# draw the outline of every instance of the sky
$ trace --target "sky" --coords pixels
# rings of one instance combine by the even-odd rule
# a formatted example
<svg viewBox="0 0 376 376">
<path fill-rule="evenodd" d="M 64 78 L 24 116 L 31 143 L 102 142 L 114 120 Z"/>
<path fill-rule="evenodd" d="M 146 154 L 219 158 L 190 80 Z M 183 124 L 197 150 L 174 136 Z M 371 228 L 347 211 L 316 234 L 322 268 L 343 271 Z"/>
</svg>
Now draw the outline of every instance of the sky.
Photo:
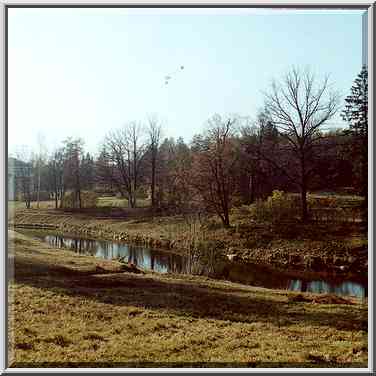
<svg viewBox="0 0 376 376">
<path fill-rule="evenodd" d="M 234 114 L 255 118 L 264 101 L 263 92 L 268 90 L 273 79 L 278 79 L 293 66 L 309 67 L 319 78 L 329 74 L 333 87 L 341 93 L 343 99 L 349 92 L 353 81 L 362 68 L 362 11 L 256 10 L 206 9 L 124 9 L 104 8 L 90 9 L 68 8 L 9 8 L 8 13 L 8 140 L 10 153 L 21 144 L 36 148 L 40 139 L 49 152 L 58 147 L 68 136 L 84 138 L 87 151 L 96 153 L 105 135 L 131 121 L 146 122 L 149 115 L 156 114 L 163 123 L 165 137 L 182 137 L 188 143 L 194 134 L 202 132 L 206 121 L 216 113 L 223 115 Z M 345 126 L 338 115 L 329 126 Z M 165 84 L 165 75 L 172 75 L 169 84 Z"/>
</svg>

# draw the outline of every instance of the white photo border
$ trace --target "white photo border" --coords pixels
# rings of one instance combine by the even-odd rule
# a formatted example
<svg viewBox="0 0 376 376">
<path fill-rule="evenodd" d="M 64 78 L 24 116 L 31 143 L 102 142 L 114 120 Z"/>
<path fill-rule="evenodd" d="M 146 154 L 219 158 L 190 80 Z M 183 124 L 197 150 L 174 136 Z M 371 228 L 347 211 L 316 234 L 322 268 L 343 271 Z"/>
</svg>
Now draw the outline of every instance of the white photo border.
<svg viewBox="0 0 376 376">
<path fill-rule="evenodd" d="M 368 59 L 369 99 L 369 124 L 374 124 L 374 89 L 375 85 L 374 68 L 374 20 L 376 16 L 376 7 L 374 2 L 366 1 L 332 1 L 328 3 L 324 0 L 310 1 L 258 1 L 238 0 L 233 2 L 213 0 L 207 0 L 203 2 L 198 0 L 166 1 L 153 0 L 145 1 L 131 1 L 117 0 L 108 2 L 88 0 L 77 2 L 73 0 L 55 1 L 34 1 L 2 0 L 0 6 L 0 16 L 2 21 L 1 36 L 1 107 L 1 119 L 0 188 L 0 202 L 1 222 L 0 231 L 1 247 L 3 254 L 1 269 L 3 277 L 1 281 L 0 296 L 2 305 L 0 333 L 2 340 L 0 344 L 0 373 L 7 373 L 110 373 L 219 373 L 273 373 L 277 372 L 284 373 L 318 372 L 333 373 L 375 373 L 373 350 L 375 333 L 374 322 L 374 312 L 375 292 L 373 286 L 374 281 L 375 259 L 372 252 L 374 244 L 374 212 L 375 206 L 373 194 L 374 190 L 374 147 L 376 140 L 376 133 L 371 125 L 368 135 L 368 195 L 369 199 L 368 222 L 368 284 L 369 288 L 368 303 L 368 345 L 369 353 L 368 368 L 317 368 L 313 369 L 303 368 L 202 368 L 77 368 L 9 368 L 7 347 L 8 337 L 8 303 L 7 284 L 9 275 L 7 245 L 7 223 L 8 219 L 7 198 L 8 194 L 7 175 L 8 132 L 7 93 L 8 86 L 7 77 L 7 10 L 16 7 L 29 7 L 38 8 L 90 7 L 117 8 L 121 7 L 140 8 L 162 8 L 177 7 L 181 9 L 190 8 L 219 8 L 223 9 L 240 8 L 283 8 L 291 10 L 318 9 L 326 10 L 363 9 L 368 12 Z"/>
</svg>

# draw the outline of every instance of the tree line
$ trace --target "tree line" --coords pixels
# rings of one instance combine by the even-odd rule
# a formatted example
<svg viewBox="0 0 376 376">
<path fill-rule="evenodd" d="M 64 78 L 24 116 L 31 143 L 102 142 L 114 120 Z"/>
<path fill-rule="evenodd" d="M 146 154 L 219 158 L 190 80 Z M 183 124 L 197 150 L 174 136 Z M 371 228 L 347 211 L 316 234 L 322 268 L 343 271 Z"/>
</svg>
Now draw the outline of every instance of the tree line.
<svg viewBox="0 0 376 376">
<path fill-rule="evenodd" d="M 307 191 L 327 189 L 334 191 L 351 187 L 355 193 L 367 196 L 367 144 L 368 84 L 367 69 L 363 67 L 342 107 L 339 96 L 332 88 L 327 77 L 321 80 L 308 70 L 293 68 L 281 79 L 273 82 L 269 90 L 264 93 L 265 101 L 255 120 L 234 115 L 226 116 L 215 115 L 207 121 L 204 132 L 196 134 L 188 144 L 181 138 L 175 139 L 165 137 L 162 123 L 157 116 L 150 116 L 146 122 L 129 122 L 122 127 L 108 132 L 96 156 L 84 151 L 84 140 L 69 138 L 62 145 L 47 156 L 40 153 L 34 158 L 33 168 L 24 168 L 19 179 L 26 204 L 30 208 L 31 192 L 37 192 L 37 201 L 40 201 L 40 191 L 48 192 L 49 198 L 54 197 L 56 209 L 62 206 L 62 200 L 67 192 L 73 193 L 75 207 L 81 208 L 81 195 L 83 191 L 96 191 L 100 193 L 117 193 L 127 198 L 129 207 L 135 208 L 140 197 L 149 195 L 152 209 L 156 212 L 177 213 L 196 211 L 215 213 L 221 220 L 224 226 L 230 226 L 230 210 L 234 205 L 247 204 L 266 197 L 275 189 L 300 193 L 301 220 L 308 220 Z M 338 112 L 349 125 L 346 129 L 325 129 L 329 122 Z M 33 176 L 34 183 L 27 182 Z"/>
</svg>

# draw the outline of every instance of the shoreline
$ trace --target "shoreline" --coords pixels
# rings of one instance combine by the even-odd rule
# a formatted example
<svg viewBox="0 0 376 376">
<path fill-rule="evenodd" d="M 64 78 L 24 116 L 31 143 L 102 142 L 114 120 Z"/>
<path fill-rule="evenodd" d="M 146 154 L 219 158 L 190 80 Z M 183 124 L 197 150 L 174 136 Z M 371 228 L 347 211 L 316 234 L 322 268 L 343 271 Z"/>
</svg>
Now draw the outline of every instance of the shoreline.
<svg viewBox="0 0 376 376">
<path fill-rule="evenodd" d="M 351 275 L 340 273 L 299 270 L 289 268 L 283 269 L 267 264 L 257 264 L 248 262 L 230 261 L 226 261 L 219 264 L 216 273 L 205 274 L 189 273 L 176 273 L 166 272 L 166 274 L 177 275 L 185 274 L 192 275 L 205 276 L 220 281 L 224 281 L 243 284 L 247 286 L 257 286 L 270 289 L 283 288 L 272 284 L 268 286 L 257 280 L 250 282 L 243 276 L 248 276 L 250 272 L 253 275 L 265 274 L 280 275 L 283 280 L 289 279 L 300 281 L 304 283 L 315 281 L 322 281 L 337 286 L 347 282 L 363 285 L 366 290 L 365 297 L 367 297 L 367 289 L 368 281 L 367 276 L 356 274 Z M 40 239 L 40 235 L 50 234 L 54 236 L 71 237 L 73 240 L 76 236 L 72 234 L 59 234 L 52 230 L 31 230 L 17 227 L 13 231 L 40 241 L 44 241 Z M 150 249 L 169 255 L 184 256 L 180 253 L 175 252 L 175 250 L 168 250 L 167 249 Z M 139 273 L 160 273 L 160 272 L 138 267 L 131 264 L 131 266 L 137 268 Z M 116 258 L 112 259 L 93 255 L 87 253 L 86 255 L 93 258 L 114 261 L 120 261 Z M 103 241 L 112 242 L 111 240 L 77 237 L 77 239 L 96 241 Z M 66 250 L 76 253 L 75 250 L 63 247 L 58 247 L 59 250 Z M 119 241 L 114 241 L 114 243 L 121 244 L 128 244 L 130 243 Z M 127 268 L 128 264 L 121 261 L 124 267 L 124 272 Z M 143 245 L 139 244 L 135 247 L 146 247 Z M 56 246 L 50 243 L 50 246 L 54 247 Z M 21 232 L 16 230 L 21 228 Z"/>
<path fill-rule="evenodd" d="M 186 244 L 185 232 L 169 234 L 168 225 L 154 225 L 165 218 L 142 218 L 137 221 L 132 218 L 114 218 L 108 217 L 102 218 L 90 217 L 84 214 L 70 213 L 56 211 L 31 209 L 17 211 L 9 222 L 9 228 L 26 228 L 38 230 L 51 230 L 60 235 L 70 235 L 88 239 L 121 242 L 125 242 L 136 245 L 142 245 L 154 249 L 173 253 L 184 256 L 189 254 Z M 368 273 L 367 246 L 363 244 L 349 249 L 343 249 L 334 242 L 331 249 L 330 241 L 325 248 L 321 247 L 309 249 L 304 241 L 296 242 L 291 245 L 287 241 L 281 245 L 268 246 L 249 248 L 231 246 L 232 242 L 243 236 L 232 229 L 226 242 L 220 242 L 221 246 L 218 250 L 222 258 L 245 265 L 250 264 L 268 266 L 288 272 L 292 271 L 306 273 L 322 273 L 329 276 L 333 275 L 348 279 L 355 278 L 364 280 Z M 216 235 L 209 232 L 208 241 L 211 237 Z M 149 228 L 153 229 L 151 233 L 146 232 Z M 142 222 L 142 228 L 137 222 Z M 347 246 L 344 242 L 343 246 Z"/>
</svg>

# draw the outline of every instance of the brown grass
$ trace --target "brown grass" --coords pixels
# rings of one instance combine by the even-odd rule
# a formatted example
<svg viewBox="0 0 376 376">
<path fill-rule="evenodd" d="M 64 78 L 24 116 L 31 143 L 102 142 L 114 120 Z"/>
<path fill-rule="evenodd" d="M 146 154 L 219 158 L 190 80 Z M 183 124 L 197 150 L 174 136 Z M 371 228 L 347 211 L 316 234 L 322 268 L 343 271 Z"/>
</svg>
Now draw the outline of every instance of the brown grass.
<svg viewBox="0 0 376 376">
<path fill-rule="evenodd" d="M 45 244 L 10 231 L 10 264 L 14 261 L 15 275 L 9 286 L 9 303 L 10 333 L 9 342 L 11 366 L 100 367 L 189 367 L 328 367 L 367 366 L 367 304 L 353 299 L 353 305 L 298 302 L 290 300 L 296 293 L 258 288 L 194 276 L 122 273 L 118 262 L 101 260 L 88 256 L 80 256 L 65 250 L 57 250 Z"/>
</svg>

